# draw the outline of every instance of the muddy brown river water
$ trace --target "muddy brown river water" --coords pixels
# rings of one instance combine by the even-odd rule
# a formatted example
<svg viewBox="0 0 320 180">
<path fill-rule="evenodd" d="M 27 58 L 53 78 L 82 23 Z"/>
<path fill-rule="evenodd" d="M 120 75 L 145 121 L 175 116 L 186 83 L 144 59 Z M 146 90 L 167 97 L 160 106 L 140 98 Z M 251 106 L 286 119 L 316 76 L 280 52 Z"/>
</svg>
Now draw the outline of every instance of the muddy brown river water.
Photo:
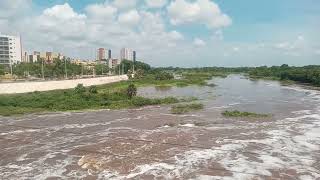
<svg viewBox="0 0 320 180">
<path fill-rule="evenodd" d="M 232 75 L 226 78 L 214 78 L 211 83 L 216 83 L 217 87 L 200 87 L 194 86 L 179 88 L 160 88 L 148 87 L 139 89 L 139 94 L 148 97 L 181 96 L 195 96 L 206 106 L 203 110 L 183 115 L 170 115 L 170 106 L 152 106 L 139 109 L 119 110 L 105 110 L 90 112 L 66 113 L 54 113 L 39 115 L 29 115 L 21 117 L 0 117 L 0 179 L 120 179 L 282 179 L 296 179 L 307 180 L 320 179 L 320 91 L 312 90 L 297 86 L 282 86 L 278 82 L 261 80 L 257 81 L 251 81 L 239 75 Z M 226 118 L 220 115 L 223 110 L 239 110 L 274 114 L 271 118 L 262 119 L 232 118 Z"/>
</svg>

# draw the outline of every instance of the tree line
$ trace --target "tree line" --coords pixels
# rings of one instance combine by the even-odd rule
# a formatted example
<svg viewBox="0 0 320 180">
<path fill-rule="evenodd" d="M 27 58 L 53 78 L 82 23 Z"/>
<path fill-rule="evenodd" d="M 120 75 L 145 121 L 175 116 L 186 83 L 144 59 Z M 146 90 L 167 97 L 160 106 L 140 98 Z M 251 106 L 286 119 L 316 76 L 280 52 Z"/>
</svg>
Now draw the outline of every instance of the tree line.
<svg viewBox="0 0 320 180">
<path fill-rule="evenodd" d="M 275 66 L 269 67 L 265 66 L 257 67 L 235 67 L 231 68 L 225 67 L 212 67 L 190 68 L 169 67 L 161 68 L 157 68 L 152 71 L 166 71 L 176 73 L 178 74 L 187 72 L 192 73 L 213 73 L 218 74 L 243 73 L 248 74 L 252 77 L 263 78 L 269 78 L 281 80 L 289 80 L 301 83 L 307 83 L 316 86 L 320 86 L 320 65 L 312 65 L 300 67 L 291 66 L 284 64 L 280 66 Z"/>
<path fill-rule="evenodd" d="M 47 64 L 49 63 L 43 63 L 43 61 L 28 63 L 23 62 L 18 64 L 14 64 L 12 67 L 12 74 L 20 78 L 31 77 L 51 79 L 52 78 L 64 78 L 68 75 L 68 78 L 84 75 L 105 75 L 110 73 L 113 74 L 127 74 L 129 70 L 133 69 L 133 61 L 124 60 L 118 65 L 113 69 L 108 67 L 108 64 L 97 64 L 93 66 L 87 66 L 79 64 L 72 63 L 70 60 L 66 59 L 61 60 L 56 58 L 53 63 Z M 147 73 L 151 68 L 151 66 L 145 63 L 137 61 L 135 63 L 135 70 L 142 70 Z M 0 75 L 10 74 L 11 70 L 10 66 L 0 65 Z"/>
<path fill-rule="evenodd" d="M 320 66 L 314 65 L 307 66 L 301 67 L 290 67 L 289 65 L 285 64 L 281 66 L 277 66 L 267 67 L 265 66 L 254 68 L 249 72 L 250 76 L 263 77 L 273 77 L 277 78 L 281 80 L 290 80 L 295 81 L 301 83 L 307 83 L 316 86 L 320 86 Z"/>
</svg>

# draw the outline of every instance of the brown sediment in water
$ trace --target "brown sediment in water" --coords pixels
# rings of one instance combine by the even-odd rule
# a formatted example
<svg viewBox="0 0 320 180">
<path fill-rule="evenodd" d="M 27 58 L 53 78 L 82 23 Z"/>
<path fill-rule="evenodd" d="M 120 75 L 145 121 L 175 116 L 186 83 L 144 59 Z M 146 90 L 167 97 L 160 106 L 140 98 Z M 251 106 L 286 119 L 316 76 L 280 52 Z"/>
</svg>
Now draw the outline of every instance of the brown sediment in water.
<svg viewBox="0 0 320 180">
<path fill-rule="evenodd" d="M 181 88 L 171 87 L 166 93 L 148 88 L 148 94 L 168 95 L 185 95 L 193 96 L 200 93 L 199 99 L 203 99 L 206 108 L 202 111 L 180 115 L 171 115 L 169 106 L 159 106 L 128 110 L 73 113 L 63 113 L 43 115 L 30 115 L 17 118 L 0 118 L 0 142 L 1 148 L 0 159 L 0 176 L 6 179 L 106 179 L 114 178 L 127 179 L 179 179 L 218 178 L 227 177 L 233 179 L 279 179 L 308 178 L 315 179 L 320 178 L 320 167 L 318 154 L 320 153 L 318 132 L 320 117 L 317 110 L 319 106 L 316 93 L 310 94 L 284 88 L 278 85 L 270 86 L 231 76 L 226 79 L 217 79 L 214 83 L 220 85 L 216 87 L 187 87 Z M 228 108 L 233 108 L 253 112 L 267 112 L 275 115 L 271 119 L 263 120 L 230 119 L 221 117 L 221 112 Z M 206 96 L 209 90 L 213 90 L 217 96 L 213 100 Z M 237 84 L 237 88 L 229 84 Z M 145 90 L 139 91 L 142 95 Z"/>
</svg>

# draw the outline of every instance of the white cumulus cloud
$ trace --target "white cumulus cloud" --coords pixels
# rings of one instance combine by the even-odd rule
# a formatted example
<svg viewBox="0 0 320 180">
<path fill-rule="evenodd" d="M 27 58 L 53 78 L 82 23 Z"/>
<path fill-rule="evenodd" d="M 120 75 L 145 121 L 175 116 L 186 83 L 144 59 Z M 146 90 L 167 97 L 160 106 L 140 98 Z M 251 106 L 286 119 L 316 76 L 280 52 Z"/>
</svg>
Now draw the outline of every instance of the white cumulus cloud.
<svg viewBox="0 0 320 180">
<path fill-rule="evenodd" d="M 112 4 L 114 4 L 112 5 L 120 9 L 128 9 L 135 8 L 137 3 L 137 0 L 114 0 Z"/>
<path fill-rule="evenodd" d="M 129 11 L 119 15 L 118 19 L 119 23 L 120 23 L 126 26 L 134 26 L 138 24 L 140 20 L 140 16 L 137 10 L 131 10 Z"/>
<path fill-rule="evenodd" d="M 206 45 L 206 42 L 199 38 L 195 38 L 193 42 L 194 45 L 198 47 L 201 47 Z"/>
<path fill-rule="evenodd" d="M 88 15 L 89 16 L 94 19 L 99 20 L 105 21 L 112 20 L 115 16 L 117 12 L 117 8 L 113 7 L 114 6 L 109 5 L 106 3 L 102 4 L 94 4 L 88 5 L 85 9 Z"/>
<path fill-rule="evenodd" d="M 64 20 L 77 19 L 79 20 L 85 18 L 87 17 L 85 15 L 76 13 L 70 6 L 68 3 L 66 3 L 62 5 L 56 5 L 51 8 L 45 9 L 43 15 L 50 18 L 54 18 L 58 20 Z"/>
<path fill-rule="evenodd" d="M 165 4 L 166 6 L 167 0 L 145 0 L 146 3 L 148 7 L 153 8 L 160 8 L 164 6 Z"/>
<path fill-rule="evenodd" d="M 32 0 L 1 0 L 0 3 L 0 19 L 5 18 L 11 18 L 14 16 L 19 16 L 24 13 L 24 11 L 29 9 L 31 6 Z"/>
<path fill-rule="evenodd" d="M 230 17 L 222 12 L 217 4 L 209 0 L 196 0 L 195 2 L 191 2 L 184 0 L 176 0 L 171 2 L 171 4 L 167 7 L 168 13 L 170 17 L 170 22 L 174 25 L 189 24 L 193 23 L 202 24 L 206 25 L 209 28 L 220 28 L 228 26 L 232 24 L 232 21 Z"/>
</svg>

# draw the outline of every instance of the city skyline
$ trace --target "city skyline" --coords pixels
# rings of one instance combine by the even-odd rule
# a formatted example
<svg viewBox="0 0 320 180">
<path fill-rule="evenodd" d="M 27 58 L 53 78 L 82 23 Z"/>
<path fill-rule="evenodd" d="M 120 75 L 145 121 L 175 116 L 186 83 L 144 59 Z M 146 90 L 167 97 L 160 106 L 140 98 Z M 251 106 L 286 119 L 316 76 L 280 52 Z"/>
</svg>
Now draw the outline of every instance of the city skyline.
<svg viewBox="0 0 320 180">
<path fill-rule="evenodd" d="M 154 66 L 181 66 L 185 67 L 204 66 L 252 66 L 288 64 L 295 65 L 320 64 L 320 38 L 318 34 L 320 27 L 319 21 L 320 13 L 320 2 L 313 0 L 300 1 L 296 0 L 272 0 L 264 2 L 249 0 L 237 2 L 218 0 L 147 0 L 143 1 L 131 0 L 98 0 L 94 1 L 56 0 L 52 1 L 28 0 L 2 0 L 0 4 L 0 30 L 3 34 L 20 35 L 27 51 L 31 50 L 61 52 L 67 56 L 85 59 L 92 59 L 95 55 L 96 48 L 105 47 L 119 50 L 123 47 L 131 47 L 139 52 L 139 58 Z M 16 7 L 21 7 L 18 12 Z"/>
</svg>

